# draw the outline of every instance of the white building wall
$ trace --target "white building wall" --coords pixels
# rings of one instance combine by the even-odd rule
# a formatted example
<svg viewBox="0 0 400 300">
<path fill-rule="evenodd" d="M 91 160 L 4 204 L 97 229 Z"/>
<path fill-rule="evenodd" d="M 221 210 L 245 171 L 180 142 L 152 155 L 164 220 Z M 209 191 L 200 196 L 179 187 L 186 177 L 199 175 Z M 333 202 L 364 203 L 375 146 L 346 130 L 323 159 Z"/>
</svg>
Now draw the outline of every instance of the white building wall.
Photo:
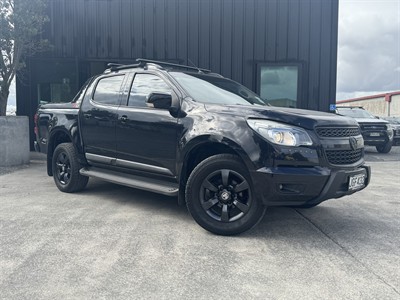
<svg viewBox="0 0 400 300">
<path fill-rule="evenodd" d="M 391 100 L 390 107 L 390 116 L 396 117 L 400 117 L 400 94 L 396 95 L 393 95 Z"/>
<path fill-rule="evenodd" d="M 337 102 L 337 106 L 358 106 L 362 107 L 370 112 L 374 115 L 381 117 L 394 116 L 400 117 L 400 93 L 398 94 L 391 95 L 391 102 L 386 101 L 386 95 L 377 95 L 377 98 L 369 97 L 366 99 L 351 99 Z"/>
</svg>

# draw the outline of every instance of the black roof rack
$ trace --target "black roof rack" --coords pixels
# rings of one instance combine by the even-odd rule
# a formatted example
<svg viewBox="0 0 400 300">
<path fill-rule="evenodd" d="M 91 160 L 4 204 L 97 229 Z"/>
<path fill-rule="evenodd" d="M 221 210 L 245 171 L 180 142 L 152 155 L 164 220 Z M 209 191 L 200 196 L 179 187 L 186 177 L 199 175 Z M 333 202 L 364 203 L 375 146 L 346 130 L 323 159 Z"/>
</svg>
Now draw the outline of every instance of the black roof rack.
<svg viewBox="0 0 400 300">
<path fill-rule="evenodd" d="M 211 71 L 209 70 L 195 67 L 173 63 L 166 62 L 153 60 L 139 58 L 139 59 L 135 60 L 140 63 L 136 64 L 130 64 L 126 65 L 114 63 L 111 63 L 107 64 L 108 69 L 105 71 L 113 71 L 131 68 L 139 67 L 143 67 L 148 63 L 157 64 L 155 65 L 164 66 L 168 66 L 187 69 L 191 70 L 195 70 L 199 72 L 210 73 Z"/>
<path fill-rule="evenodd" d="M 144 63 L 152 63 L 160 65 L 170 66 L 175 67 L 182 68 L 199 71 L 200 72 L 210 73 L 211 71 L 207 69 L 204 69 L 196 67 L 184 65 L 173 63 L 152 60 L 139 58 L 136 61 Z"/>
<path fill-rule="evenodd" d="M 139 67 L 144 65 L 142 63 L 134 64 L 128 64 L 128 65 L 113 63 L 108 63 L 107 65 L 108 69 L 105 71 L 113 71 L 125 69 Z"/>
</svg>

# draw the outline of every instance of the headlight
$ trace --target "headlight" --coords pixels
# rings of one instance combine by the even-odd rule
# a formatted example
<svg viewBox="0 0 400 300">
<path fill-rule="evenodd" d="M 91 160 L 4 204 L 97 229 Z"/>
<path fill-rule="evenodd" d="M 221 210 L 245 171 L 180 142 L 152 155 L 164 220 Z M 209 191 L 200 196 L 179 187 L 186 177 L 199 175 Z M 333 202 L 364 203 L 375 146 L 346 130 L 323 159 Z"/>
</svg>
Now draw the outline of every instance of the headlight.
<svg viewBox="0 0 400 300">
<path fill-rule="evenodd" d="M 266 120 L 250 119 L 246 121 L 250 127 L 259 134 L 266 139 L 271 142 L 275 144 L 286 146 L 307 146 L 312 145 L 312 141 L 309 135 L 304 129 L 297 127 L 287 125 L 276 122 Z"/>
<path fill-rule="evenodd" d="M 388 124 L 386 125 L 388 133 L 388 138 L 391 140 L 392 139 L 394 135 L 394 131 L 392 125 Z"/>
</svg>

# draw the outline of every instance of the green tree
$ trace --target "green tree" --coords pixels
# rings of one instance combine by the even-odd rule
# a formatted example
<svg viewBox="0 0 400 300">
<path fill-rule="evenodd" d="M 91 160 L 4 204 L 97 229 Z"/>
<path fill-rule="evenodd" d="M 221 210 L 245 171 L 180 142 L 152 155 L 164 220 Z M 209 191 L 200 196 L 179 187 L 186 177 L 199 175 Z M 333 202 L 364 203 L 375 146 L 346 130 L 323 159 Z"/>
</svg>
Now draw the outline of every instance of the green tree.
<svg viewBox="0 0 400 300">
<path fill-rule="evenodd" d="M 45 12 L 48 0 L 0 0 L 0 93 L 0 116 L 6 115 L 6 110 L 10 86 L 16 74 L 16 72 L 25 66 L 25 60 L 28 55 L 30 56 L 47 48 L 48 41 L 41 38 L 41 34 L 45 23 L 48 22 L 48 17 Z"/>
</svg>

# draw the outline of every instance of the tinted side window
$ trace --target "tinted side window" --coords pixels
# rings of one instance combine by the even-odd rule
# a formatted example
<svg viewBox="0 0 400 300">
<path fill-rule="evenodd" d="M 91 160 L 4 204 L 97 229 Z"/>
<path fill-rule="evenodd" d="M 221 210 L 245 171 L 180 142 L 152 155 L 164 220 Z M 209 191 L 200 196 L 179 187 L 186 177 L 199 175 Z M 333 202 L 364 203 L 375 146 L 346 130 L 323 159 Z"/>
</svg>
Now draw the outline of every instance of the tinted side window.
<svg viewBox="0 0 400 300">
<path fill-rule="evenodd" d="M 132 85 L 129 97 L 128 106 L 133 106 L 146 107 L 146 98 L 150 93 L 155 92 L 159 92 L 171 94 L 172 90 L 164 80 L 157 76 L 152 74 L 136 74 Z"/>
<path fill-rule="evenodd" d="M 94 93 L 93 100 L 96 102 L 104 104 L 117 105 L 119 104 L 120 89 L 124 78 L 123 74 L 122 76 L 116 76 L 104 78 L 100 79 L 97 84 L 96 89 Z"/>
</svg>

